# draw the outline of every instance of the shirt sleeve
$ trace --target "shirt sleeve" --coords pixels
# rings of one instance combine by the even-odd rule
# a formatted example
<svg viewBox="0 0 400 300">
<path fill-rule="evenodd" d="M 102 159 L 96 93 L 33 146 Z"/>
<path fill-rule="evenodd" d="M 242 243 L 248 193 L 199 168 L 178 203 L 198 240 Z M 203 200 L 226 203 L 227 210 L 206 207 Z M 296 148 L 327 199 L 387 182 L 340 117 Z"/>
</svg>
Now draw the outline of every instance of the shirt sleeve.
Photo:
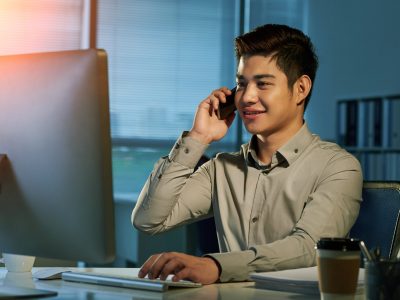
<svg viewBox="0 0 400 300">
<path fill-rule="evenodd" d="M 210 256 L 220 264 L 221 269 L 220 282 L 248 280 L 249 272 L 261 272 L 314 266 L 316 262 L 315 242 L 322 237 L 344 237 L 348 234 L 358 215 L 360 205 L 363 179 L 359 163 L 352 155 L 343 153 L 330 160 L 320 177 L 314 191 L 309 195 L 301 216 L 289 236 L 268 244 L 253 246 L 246 250 L 233 252 L 206 254 Z"/>
<path fill-rule="evenodd" d="M 211 196 L 211 188 L 212 188 L 209 170 L 206 165 L 194 172 L 194 168 L 208 146 L 201 143 L 187 136 L 185 131 L 175 144 L 168 156 L 160 159 L 155 165 L 140 194 L 132 214 L 132 222 L 135 227 L 140 230 L 148 233 L 153 234 L 169 230 L 176 226 L 191 222 L 202 217 L 206 217 L 212 213 Z"/>
</svg>

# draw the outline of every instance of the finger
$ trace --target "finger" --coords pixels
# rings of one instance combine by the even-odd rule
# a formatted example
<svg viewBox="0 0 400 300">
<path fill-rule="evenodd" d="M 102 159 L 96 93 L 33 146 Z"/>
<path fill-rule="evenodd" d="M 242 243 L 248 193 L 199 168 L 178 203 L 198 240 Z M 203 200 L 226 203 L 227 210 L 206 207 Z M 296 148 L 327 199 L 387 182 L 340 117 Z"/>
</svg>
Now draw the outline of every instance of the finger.
<svg viewBox="0 0 400 300">
<path fill-rule="evenodd" d="M 138 277 L 143 278 L 148 274 L 151 267 L 160 255 L 161 254 L 157 254 L 150 256 L 147 260 L 142 266 L 140 270 L 139 269 Z"/>
<path fill-rule="evenodd" d="M 224 103 L 226 103 L 226 96 L 231 94 L 231 92 L 227 87 L 223 87 L 221 88 L 213 91 L 208 98 L 210 99 L 212 106 L 213 110 L 216 111 L 218 110 L 220 101 L 221 102 Z"/>
<path fill-rule="evenodd" d="M 208 104 L 200 107 L 200 108 L 207 109 L 209 116 L 212 116 L 218 110 L 219 104 L 219 100 L 216 98 L 211 99 L 211 95 L 210 97 L 206 99 L 207 100 L 203 102 Z"/>
<path fill-rule="evenodd" d="M 165 264 L 159 276 L 161 280 L 163 280 L 167 279 L 168 275 L 173 274 L 175 274 L 184 268 L 184 264 L 181 260 L 177 258 L 173 258 Z"/>
<path fill-rule="evenodd" d="M 229 88 L 225 86 L 224 86 L 219 89 L 215 91 L 220 91 L 224 93 L 226 96 L 228 93 L 228 96 L 231 92 Z"/>
<path fill-rule="evenodd" d="M 177 256 L 177 254 L 175 253 L 162 253 L 152 265 L 148 275 L 150 279 L 153 279 L 158 278 L 165 265 L 173 258 Z"/>
<path fill-rule="evenodd" d="M 223 87 L 212 91 L 212 93 L 211 94 L 216 96 L 225 95 L 226 93 L 229 89 L 225 88 L 227 87 Z"/>
<path fill-rule="evenodd" d="M 219 103 L 222 102 L 226 102 L 226 98 L 222 99 L 214 95 L 210 95 L 209 97 L 211 104 L 213 110 L 217 110 L 219 106 Z"/>
<path fill-rule="evenodd" d="M 231 90 L 230 90 L 225 87 L 218 90 L 213 91 L 210 96 L 213 96 L 218 99 L 222 102 L 226 103 L 226 96 L 230 95 L 232 94 Z"/>
</svg>

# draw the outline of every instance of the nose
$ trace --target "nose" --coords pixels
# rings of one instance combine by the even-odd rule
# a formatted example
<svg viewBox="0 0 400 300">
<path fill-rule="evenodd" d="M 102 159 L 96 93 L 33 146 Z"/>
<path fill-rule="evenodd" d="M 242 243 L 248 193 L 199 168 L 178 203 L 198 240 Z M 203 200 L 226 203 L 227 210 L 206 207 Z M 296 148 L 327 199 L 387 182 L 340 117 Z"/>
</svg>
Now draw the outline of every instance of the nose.
<svg viewBox="0 0 400 300">
<path fill-rule="evenodd" d="M 258 97 L 257 88 L 250 84 L 248 84 L 243 90 L 242 94 L 239 101 L 246 105 L 250 105 L 258 102 Z"/>
</svg>

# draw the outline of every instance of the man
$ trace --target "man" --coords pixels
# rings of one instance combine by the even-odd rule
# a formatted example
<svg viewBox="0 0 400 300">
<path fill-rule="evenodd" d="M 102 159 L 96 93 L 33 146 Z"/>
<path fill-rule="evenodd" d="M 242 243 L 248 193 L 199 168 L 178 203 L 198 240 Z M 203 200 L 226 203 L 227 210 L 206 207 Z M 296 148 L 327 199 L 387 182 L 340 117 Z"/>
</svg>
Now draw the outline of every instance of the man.
<svg viewBox="0 0 400 300">
<path fill-rule="evenodd" d="M 249 272 L 266 271 L 313 266 L 315 262 L 315 242 L 322 237 L 345 237 L 357 218 L 361 199 L 362 177 L 359 163 L 354 157 L 335 144 L 323 141 L 310 133 L 303 118 L 305 108 L 309 100 L 318 63 L 310 39 L 300 31 L 283 25 L 264 25 L 236 39 L 236 53 L 238 61 L 235 104 L 246 128 L 253 136 L 250 142 L 242 146 L 238 153 L 221 153 L 193 173 L 193 169 L 209 144 L 222 138 L 227 132 L 235 117 L 234 112 L 224 120 L 219 120 L 215 112 L 231 92 L 225 87 L 216 90 L 199 104 L 192 129 L 181 136 L 168 156 L 156 164 L 140 195 L 132 216 L 133 225 L 140 230 L 153 234 L 206 217 L 214 215 L 221 254 L 216 252 L 200 258 L 180 253 L 164 253 L 151 256 L 141 269 L 139 276 L 165 279 L 167 275 L 174 274 L 173 280 L 187 279 L 205 284 L 219 282 L 247 280 Z"/>
</svg>

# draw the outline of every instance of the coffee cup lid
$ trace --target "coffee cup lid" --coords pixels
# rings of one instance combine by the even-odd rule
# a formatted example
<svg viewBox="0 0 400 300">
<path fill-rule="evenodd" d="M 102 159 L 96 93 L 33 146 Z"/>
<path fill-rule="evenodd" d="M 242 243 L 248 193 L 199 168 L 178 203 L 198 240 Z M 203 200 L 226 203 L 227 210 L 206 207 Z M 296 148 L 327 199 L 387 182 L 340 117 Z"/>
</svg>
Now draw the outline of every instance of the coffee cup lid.
<svg viewBox="0 0 400 300">
<path fill-rule="evenodd" d="M 359 244 L 359 240 L 358 239 L 346 238 L 322 238 L 317 242 L 316 247 L 316 249 L 330 250 L 351 251 L 356 251 L 360 250 Z"/>
</svg>

